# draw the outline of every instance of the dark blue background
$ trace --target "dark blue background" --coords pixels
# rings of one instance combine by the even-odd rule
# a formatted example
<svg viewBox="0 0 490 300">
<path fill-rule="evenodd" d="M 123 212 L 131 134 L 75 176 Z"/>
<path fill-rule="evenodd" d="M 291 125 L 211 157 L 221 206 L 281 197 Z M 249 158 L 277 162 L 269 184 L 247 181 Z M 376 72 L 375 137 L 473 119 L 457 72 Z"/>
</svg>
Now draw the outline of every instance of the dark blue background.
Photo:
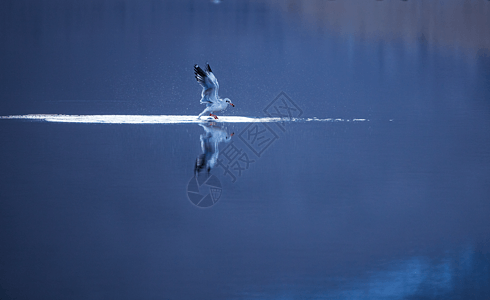
<svg viewBox="0 0 490 300">
<path fill-rule="evenodd" d="M 264 116 L 263 109 L 283 91 L 303 110 L 303 117 L 365 119 L 369 122 L 286 123 L 284 133 L 272 123 L 271 127 L 279 137 L 234 184 L 219 167 L 211 171 L 222 181 L 223 193 L 217 204 L 205 210 L 192 205 L 185 193 L 197 156 L 201 153 L 199 136 L 204 132 L 197 124 L 151 125 L 79 124 L 0 120 L 0 299 L 488 299 L 490 295 L 490 60 L 487 29 L 478 23 L 461 24 L 459 35 L 452 39 L 434 28 L 445 19 L 435 12 L 467 12 L 471 20 L 490 19 L 489 1 L 460 8 L 455 0 L 443 8 L 432 2 L 429 13 L 408 14 L 411 35 L 382 31 L 398 24 L 392 15 L 429 9 L 417 1 L 368 2 L 366 15 L 353 15 L 347 3 L 335 21 L 320 12 L 337 9 L 342 2 L 311 2 L 319 13 L 311 16 L 304 1 L 223 1 L 219 4 L 203 1 L 1 1 L 0 6 L 0 115 L 43 113 L 58 114 L 87 114 L 196 115 L 204 108 L 199 104 L 200 88 L 193 77 L 193 64 L 209 62 L 220 83 L 220 96 L 228 97 L 237 105 L 222 115 Z M 224 125 L 226 131 L 238 134 L 232 140 L 243 147 L 237 136 L 248 124 Z M 363 31 L 380 18 L 379 32 Z M 432 29 L 416 25 L 436 23 Z"/>
</svg>

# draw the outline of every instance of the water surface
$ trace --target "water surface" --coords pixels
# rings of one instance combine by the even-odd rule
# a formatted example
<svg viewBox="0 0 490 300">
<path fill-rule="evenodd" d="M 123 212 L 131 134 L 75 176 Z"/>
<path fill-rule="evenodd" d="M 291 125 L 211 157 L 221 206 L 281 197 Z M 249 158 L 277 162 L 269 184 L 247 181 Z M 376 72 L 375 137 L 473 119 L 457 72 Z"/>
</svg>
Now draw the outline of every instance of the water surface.
<svg viewBox="0 0 490 300">
<path fill-rule="evenodd" d="M 218 4 L 205 1 L 3 1 L 0 5 L 0 116 L 59 115 L 54 119 L 0 119 L 0 299 L 136 299 L 488 299 L 490 295 L 490 107 L 489 2 L 457 2 L 375 1 L 358 7 L 351 1 L 288 1 L 222 1 Z M 196 116 L 201 112 L 200 89 L 193 76 L 193 65 L 209 62 L 220 83 L 220 95 L 230 98 L 236 106 L 221 113 L 214 129 L 234 136 L 218 143 L 220 162 L 210 172 L 220 183 L 210 182 L 215 201 L 205 209 L 189 199 L 189 182 L 193 181 L 195 160 L 201 153 L 202 125 L 150 121 L 170 115 Z M 292 117 L 329 121 L 237 122 L 225 117 L 269 118 L 270 108 L 279 107 L 283 99 L 295 107 Z M 113 115 L 133 116 L 150 122 L 98 122 Z M 65 116 L 89 116 L 93 122 L 69 122 Z M 196 193 L 211 194 L 209 186 L 204 184 Z M 453 18 L 461 25 L 454 30 Z"/>
</svg>

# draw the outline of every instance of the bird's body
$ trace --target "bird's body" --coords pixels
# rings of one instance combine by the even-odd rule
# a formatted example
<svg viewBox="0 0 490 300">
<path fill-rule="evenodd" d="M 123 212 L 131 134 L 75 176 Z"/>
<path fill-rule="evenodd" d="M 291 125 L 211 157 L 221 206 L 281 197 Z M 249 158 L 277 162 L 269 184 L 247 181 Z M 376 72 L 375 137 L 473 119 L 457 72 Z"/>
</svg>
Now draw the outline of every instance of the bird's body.
<svg viewBox="0 0 490 300">
<path fill-rule="evenodd" d="M 208 114 L 216 119 L 218 119 L 218 117 L 212 113 L 221 111 L 227 108 L 227 105 L 232 105 L 234 108 L 234 104 L 228 98 L 222 99 L 218 97 L 219 84 L 210 67 L 208 63 L 206 67 L 206 71 L 202 70 L 197 64 L 194 67 L 195 77 L 198 82 L 203 88 L 201 95 L 202 97 L 200 101 L 201 104 L 206 104 L 206 108 L 199 114 L 198 118 L 204 115 Z"/>
</svg>

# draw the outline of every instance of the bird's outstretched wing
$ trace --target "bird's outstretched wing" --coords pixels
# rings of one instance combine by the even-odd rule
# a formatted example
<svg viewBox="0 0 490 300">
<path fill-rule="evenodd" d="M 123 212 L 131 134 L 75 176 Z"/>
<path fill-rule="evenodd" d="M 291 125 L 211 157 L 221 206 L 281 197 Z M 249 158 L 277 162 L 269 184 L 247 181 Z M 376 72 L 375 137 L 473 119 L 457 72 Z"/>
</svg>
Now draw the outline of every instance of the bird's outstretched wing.
<svg viewBox="0 0 490 300">
<path fill-rule="evenodd" d="M 203 88 L 202 95 L 202 99 L 200 100 L 201 104 L 212 103 L 218 100 L 218 94 L 219 84 L 210 67 L 207 63 L 206 71 L 202 70 L 197 64 L 194 67 L 195 78 L 198 82 Z"/>
</svg>

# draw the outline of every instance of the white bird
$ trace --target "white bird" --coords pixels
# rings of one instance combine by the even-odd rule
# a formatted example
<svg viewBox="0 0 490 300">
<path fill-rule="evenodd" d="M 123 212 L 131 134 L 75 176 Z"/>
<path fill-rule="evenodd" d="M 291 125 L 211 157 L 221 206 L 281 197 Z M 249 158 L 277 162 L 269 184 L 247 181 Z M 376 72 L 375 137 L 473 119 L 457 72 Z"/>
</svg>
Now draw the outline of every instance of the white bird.
<svg viewBox="0 0 490 300">
<path fill-rule="evenodd" d="M 229 98 L 221 99 L 218 95 L 219 84 L 210 67 L 208 63 L 205 72 L 196 64 L 194 67 L 195 77 L 198 82 L 203 88 L 202 93 L 202 97 L 200 101 L 201 104 L 206 104 L 206 108 L 199 114 L 198 119 L 203 115 L 208 114 L 218 120 L 218 117 L 214 113 L 226 109 L 228 104 L 234 107 L 234 105 Z"/>
</svg>

